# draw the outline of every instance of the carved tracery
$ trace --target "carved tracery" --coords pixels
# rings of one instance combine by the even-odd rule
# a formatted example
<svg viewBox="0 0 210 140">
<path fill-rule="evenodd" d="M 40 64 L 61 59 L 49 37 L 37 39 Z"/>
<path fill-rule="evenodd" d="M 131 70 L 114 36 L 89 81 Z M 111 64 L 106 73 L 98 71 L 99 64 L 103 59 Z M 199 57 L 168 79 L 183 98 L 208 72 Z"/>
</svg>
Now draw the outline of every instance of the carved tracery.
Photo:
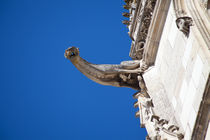
<svg viewBox="0 0 210 140">
<path fill-rule="evenodd" d="M 148 32 L 152 17 L 153 12 L 155 7 L 156 1 L 156 0 L 143 0 L 137 5 L 139 6 L 138 8 L 140 9 L 136 10 L 135 15 L 137 15 L 133 22 L 139 22 L 138 27 L 135 26 L 135 29 L 137 33 L 136 39 L 135 39 L 130 51 L 130 57 L 133 59 L 141 60 L 143 57 L 144 46 L 145 44 Z M 132 23 L 134 24 L 131 26 L 137 25 L 136 23 Z M 132 35 L 132 30 L 131 33 Z M 132 38 L 134 38 L 133 36 Z"/>
</svg>

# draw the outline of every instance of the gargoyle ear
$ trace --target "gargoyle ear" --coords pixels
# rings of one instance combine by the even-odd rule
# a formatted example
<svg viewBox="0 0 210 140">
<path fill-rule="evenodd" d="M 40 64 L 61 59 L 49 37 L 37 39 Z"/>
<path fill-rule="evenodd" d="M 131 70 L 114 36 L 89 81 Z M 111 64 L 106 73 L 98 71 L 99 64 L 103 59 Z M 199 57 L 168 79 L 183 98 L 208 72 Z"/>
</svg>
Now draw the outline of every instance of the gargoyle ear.
<svg viewBox="0 0 210 140">
<path fill-rule="evenodd" d="M 79 48 L 76 48 L 78 52 L 79 52 Z"/>
</svg>

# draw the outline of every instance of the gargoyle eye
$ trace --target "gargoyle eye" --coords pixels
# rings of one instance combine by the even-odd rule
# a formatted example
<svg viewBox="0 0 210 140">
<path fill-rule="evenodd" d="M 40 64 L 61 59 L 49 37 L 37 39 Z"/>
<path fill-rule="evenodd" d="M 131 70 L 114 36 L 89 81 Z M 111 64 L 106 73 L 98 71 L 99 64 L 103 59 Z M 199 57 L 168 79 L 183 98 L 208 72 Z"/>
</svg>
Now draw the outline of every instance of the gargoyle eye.
<svg viewBox="0 0 210 140">
<path fill-rule="evenodd" d="M 71 56 L 74 56 L 76 54 L 73 52 L 72 51 Z"/>
</svg>

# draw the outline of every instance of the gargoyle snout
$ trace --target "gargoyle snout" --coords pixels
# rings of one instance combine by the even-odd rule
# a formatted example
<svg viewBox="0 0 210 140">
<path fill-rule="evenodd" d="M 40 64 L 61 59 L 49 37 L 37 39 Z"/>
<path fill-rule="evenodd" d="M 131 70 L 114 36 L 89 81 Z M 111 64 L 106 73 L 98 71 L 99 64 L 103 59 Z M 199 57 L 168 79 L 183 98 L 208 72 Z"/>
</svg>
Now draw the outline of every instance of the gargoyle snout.
<svg viewBox="0 0 210 140">
<path fill-rule="evenodd" d="M 67 49 L 66 51 L 65 49 L 64 57 L 67 58 L 69 54 L 69 49 Z"/>
<path fill-rule="evenodd" d="M 75 47 L 71 47 L 67 49 L 66 48 L 64 55 L 65 58 L 72 59 L 79 55 L 79 49 Z"/>
</svg>

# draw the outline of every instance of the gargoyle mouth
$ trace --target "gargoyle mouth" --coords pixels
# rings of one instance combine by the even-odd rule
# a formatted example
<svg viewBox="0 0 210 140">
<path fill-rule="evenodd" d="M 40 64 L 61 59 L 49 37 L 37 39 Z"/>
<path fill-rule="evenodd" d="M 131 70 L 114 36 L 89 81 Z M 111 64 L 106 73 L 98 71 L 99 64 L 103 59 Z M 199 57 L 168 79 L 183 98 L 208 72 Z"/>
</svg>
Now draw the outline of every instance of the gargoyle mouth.
<svg viewBox="0 0 210 140">
<path fill-rule="evenodd" d="M 65 50 L 64 57 L 67 58 L 69 54 L 69 51 L 67 50 Z"/>
<path fill-rule="evenodd" d="M 79 49 L 75 47 L 69 47 L 69 48 L 65 50 L 64 57 L 68 59 L 72 59 L 77 56 L 79 55 Z"/>
<path fill-rule="evenodd" d="M 67 49 L 64 54 L 65 59 L 66 58 L 70 58 L 74 56 L 76 56 L 76 54 L 70 50 L 68 49 Z"/>
</svg>

